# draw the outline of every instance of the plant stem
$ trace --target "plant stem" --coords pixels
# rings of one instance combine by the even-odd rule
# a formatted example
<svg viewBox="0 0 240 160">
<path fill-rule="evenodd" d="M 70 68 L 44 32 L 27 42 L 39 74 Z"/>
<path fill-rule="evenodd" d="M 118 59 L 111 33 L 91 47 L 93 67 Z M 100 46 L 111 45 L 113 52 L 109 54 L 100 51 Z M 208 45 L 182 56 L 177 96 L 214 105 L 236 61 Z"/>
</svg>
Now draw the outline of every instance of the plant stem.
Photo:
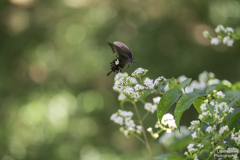
<svg viewBox="0 0 240 160">
<path fill-rule="evenodd" d="M 142 126 L 142 130 L 145 142 L 147 150 L 148 150 L 150 158 L 150 160 L 152 160 L 152 155 L 148 140 L 146 134 L 142 121 L 140 116 L 135 102 L 132 102 L 133 105 L 136 112 L 137 116 L 139 120 L 140 125 Z"/>
</svg>

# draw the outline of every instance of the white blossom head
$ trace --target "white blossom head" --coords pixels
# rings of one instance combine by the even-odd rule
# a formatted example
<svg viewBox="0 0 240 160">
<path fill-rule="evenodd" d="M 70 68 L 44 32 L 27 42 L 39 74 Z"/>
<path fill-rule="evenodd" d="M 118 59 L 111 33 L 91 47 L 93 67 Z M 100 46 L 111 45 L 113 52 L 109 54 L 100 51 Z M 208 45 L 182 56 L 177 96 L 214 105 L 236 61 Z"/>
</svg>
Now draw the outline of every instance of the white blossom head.
<svg viewBox="0 0 240 160">
<path fill-rule="evenodd" d="M 137 78 L 139 78 L 147 73 L 148 70 L 141 68 L 139 68 L 135 70 L 131 75 Z"/>
<path fill-rule="evenodd" d="M 210 38 L 210 35 L 208 31 L 206 30 L 204 31 L 203 32 L 203 36 L 206 38 Z"/>
<path fill-rule="evenodd" d="M 228 33 L 234 33 L 234 32 L 233 28 L 229 27 L 226 27 L 225 32 Z"/>
<path fill-rule="evenodd" d="M 153 103 L 155 104 L 159 104 L 161 97 L 158 96 L 158 97 L 153 98 Z"/>
<path fill-rule="evenodd" d="M 144 109 L 145 109 L 150 112 L 153 113 L 157 110 L 157 105 L 153 105 L 152 103 L 147 103 L 144 105 Z"/>
<path fill-rule="evenodd" d="M 224 25 L 219 25 L 215 28 L 215 32 L 218 33 L 224 32 L 225 30 L 223 26 Z"/>
<path fill-rule="evenodd" d="M 217 38 L 215 37 L 211 39 L 211 44 L 214 45 L 218 45 L 220 42 L 221 41 Z"/>
<path fill-rule="evenodd" d="M 154 87 L 153 80 L 149 78 L 146 78 L 144 81 L 144 85 L 145 85 L 147 89 L 153 89 Z"/>
</svg>

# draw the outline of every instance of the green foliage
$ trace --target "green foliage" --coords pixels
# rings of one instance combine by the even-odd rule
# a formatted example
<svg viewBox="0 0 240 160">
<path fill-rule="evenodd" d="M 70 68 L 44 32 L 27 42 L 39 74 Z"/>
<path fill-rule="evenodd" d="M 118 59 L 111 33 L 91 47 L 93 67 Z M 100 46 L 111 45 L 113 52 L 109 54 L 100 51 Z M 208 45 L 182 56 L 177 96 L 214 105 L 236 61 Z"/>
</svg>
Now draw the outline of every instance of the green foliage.
<svg viewBox="0 0 240 160">
<path fill-rule="evenodd" d="M 179 125 L 181 117 L 185 110 L 186 111 L 198 97 L 202 97 L 202 96 L 206 95 L 206 90 L 196 90 L 196 91 L 189 93 L 184 94 L 179 100 L 176 107 L 174 112 L 174 116 L 178 117 L 176 119 L 176 124 L 179 130 L 180 130 Z"/>
<path fill-rule="evenodd" d="M 179 98 L 182 94 L 182 93 L 181 89 L 177 88 L 173 88 L 169 90 L 162 96 L 162 97 L 159 104 L 158 105 L 157 112 L 157 116 L 159 120 L 160 122 L 163 116 L 167 111 Z"/>
<path fill-rule="evenodd" d="M 154 156 L 153 160 L 183 160 L 183 158 L 177 154 L 175 153 L 167 153 L 163 154 L 161 156 L 155 157 Z"/>
</svg>

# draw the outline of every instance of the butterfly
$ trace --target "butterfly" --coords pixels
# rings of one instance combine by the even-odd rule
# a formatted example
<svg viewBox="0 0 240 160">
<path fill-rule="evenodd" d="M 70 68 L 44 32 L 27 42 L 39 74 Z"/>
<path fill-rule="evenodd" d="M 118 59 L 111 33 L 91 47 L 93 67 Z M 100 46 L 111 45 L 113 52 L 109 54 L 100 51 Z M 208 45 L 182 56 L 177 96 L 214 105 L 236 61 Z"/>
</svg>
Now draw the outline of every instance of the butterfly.
<svg viewBox="0 0 240 160">
<path fill-rule="evenodd" d="M 110 64 L 111 71 L 106 75 L 108 76 L 113 72 L 117 73 L 120 72 L 121 72 L 125 65 L 127 65 L 126 68 L 127 68 L 133 63 L 133 59 L 132 54 L 128 46 L 121 42 L 120 42 L 117 41 L 112 44 L 113 43 L 108 43 L 108 44 L 111 48 L 114 54 L 115 52 L 116 54 L 117 59 L 113 60 Z"/>
</svg>

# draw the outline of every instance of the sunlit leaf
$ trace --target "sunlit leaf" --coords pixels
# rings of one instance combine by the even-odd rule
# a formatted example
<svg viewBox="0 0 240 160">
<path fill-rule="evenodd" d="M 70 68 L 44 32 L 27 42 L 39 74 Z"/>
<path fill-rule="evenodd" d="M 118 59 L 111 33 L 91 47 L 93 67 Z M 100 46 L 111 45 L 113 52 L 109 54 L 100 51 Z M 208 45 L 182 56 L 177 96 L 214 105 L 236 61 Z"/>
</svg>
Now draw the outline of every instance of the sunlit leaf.
<svg viewBox="0 0 240 160">
<path fill-rule="evenodd" d="M 184 88 L 185 88 L 189 85 L 192 80 L 192 78 L 187 78 L 187 79 L 183 81 L 180 85 Z"/>
<path fill-rule="evenodd" d="M 179 98 L 182 94 L 182 93 L 181 89 L 177 88 L 173 88 L 173 89 L 168 90 L 163 96 L 160 101 L 158 105 L 157 114 L 159 120 L 160 122 L 163 116 L 167 111 Z"/>
<path fill-rule="evenodd" d="M 186 111 L 190 107 L 195 100 L 196 99 L 199 97 L 206 95 L 206 91 L 205 89 L 203 90 L 197 90 L 193 92 L 188 93 L 183 95 L 178 102 L 174 112 L 174 116 L 177 116 L 176 120 L 176 124 L 179 130 L 180 130 L 179 124 L 181 117 L 185 110 Z"/>
</svg>

